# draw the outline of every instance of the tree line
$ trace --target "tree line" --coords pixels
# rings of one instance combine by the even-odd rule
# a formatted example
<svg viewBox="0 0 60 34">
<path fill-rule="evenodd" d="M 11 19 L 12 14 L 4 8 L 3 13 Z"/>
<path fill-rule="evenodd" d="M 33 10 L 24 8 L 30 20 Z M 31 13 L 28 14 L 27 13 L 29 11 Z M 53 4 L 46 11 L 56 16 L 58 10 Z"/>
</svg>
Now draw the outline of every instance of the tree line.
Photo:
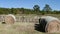
<svg viewBox="0 0 60 34">
<path fill-rule="evenodd" d="M 0 14 L 43 14 L 41 15 L 48 14 L 59 14 L 60 12 L 60 11 L 56 10 L 52 10 L 52 9 L 47 3 L 42 10 L 40 10 L 40 6 L 39 5 L 35 5 L 34 4 L 33 9 L 29 9 L 25 8 L 21 7 L 23 8 L 1 8 L 0 6 Z"/>
</svg>

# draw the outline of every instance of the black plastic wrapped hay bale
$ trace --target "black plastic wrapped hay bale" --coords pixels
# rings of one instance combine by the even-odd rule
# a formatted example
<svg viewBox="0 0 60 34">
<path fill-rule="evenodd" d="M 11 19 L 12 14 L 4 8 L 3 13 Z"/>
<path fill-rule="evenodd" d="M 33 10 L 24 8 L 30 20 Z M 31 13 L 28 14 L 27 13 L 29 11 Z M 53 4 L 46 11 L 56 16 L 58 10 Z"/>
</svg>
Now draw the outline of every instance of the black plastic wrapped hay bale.
<svg viewBox="0 0 60 34">
<path fill-rule="evenodd" d="M 42 16 L 39 20 L 40 29 L 45 32 L 50 33 L 59 33 L 60 31 L 60 20 L 54 17 L 48 16 Z"/>
</svg>

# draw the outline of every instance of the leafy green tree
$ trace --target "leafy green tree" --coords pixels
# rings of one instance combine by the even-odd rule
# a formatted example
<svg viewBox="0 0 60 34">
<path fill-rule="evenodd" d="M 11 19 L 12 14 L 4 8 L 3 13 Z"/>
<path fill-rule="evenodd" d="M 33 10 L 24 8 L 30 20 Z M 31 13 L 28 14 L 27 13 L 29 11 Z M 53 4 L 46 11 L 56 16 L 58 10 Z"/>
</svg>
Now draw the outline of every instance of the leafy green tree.
<svg viewBox="0 0 60 34">
<path fill-rule="evenodd" d="M 43 9 L 43 11 L 49 12 L 53 10 L 51 8 L 47 3 Z"/>
<path fill-rule="evenodd" d="M 34 5 L 33 9 L 34 9 L 35 12 L 39 12 L 40 10 L 40 9 L 39 5 Z"/>
<path fill-rule="evenodd" d="M 21 11 L 23 15 L 24 13 L 24 8 L 21 8 Z"/>
<path fill-rule="evenodd" d="M 12 14 L 13 14 L 14 8 L 11 8 L 9 13 Z"/>
</svg>

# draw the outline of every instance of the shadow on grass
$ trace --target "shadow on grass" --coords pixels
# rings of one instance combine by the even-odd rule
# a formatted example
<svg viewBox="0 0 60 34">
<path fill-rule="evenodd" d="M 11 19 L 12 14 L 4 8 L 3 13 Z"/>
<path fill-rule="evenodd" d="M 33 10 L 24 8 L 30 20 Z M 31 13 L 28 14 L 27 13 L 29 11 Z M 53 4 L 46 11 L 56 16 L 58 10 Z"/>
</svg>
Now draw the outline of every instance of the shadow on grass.
<svg viewBox="0 0 60 34">
<path fill-rule="evenodd" d="M 35 24 L 35 30 L 42 32 L 44 32 L 46 31 L 42 28 L 41 28 L 39 24 Z"/>
<path fill-rule="evenodd" d="M 35 30 L 42 32 L 46 33 L 45 32 L 45 28 L 47 21 L 46 23 L 45 19 L 40 20 L 39 18 L 39 24 L 35 24 Z"/>
<path fill-rule="evenodd" d="M 2 22 L 2 24 L 7 24 L 4 22 Z"/>
</svg>

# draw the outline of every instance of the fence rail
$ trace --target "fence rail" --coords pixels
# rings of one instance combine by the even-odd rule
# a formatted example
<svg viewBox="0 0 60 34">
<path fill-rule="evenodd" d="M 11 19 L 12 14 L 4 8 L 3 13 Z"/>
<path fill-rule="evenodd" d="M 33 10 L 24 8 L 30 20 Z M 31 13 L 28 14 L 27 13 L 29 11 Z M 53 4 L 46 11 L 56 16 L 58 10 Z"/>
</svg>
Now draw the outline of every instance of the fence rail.
<svg viewBox="0 0 60 34">
<path fill-rule="evenodd" d="M 15 16 L 16 18 L 16 22 L 29 22 L 32 23 L 30 22 L 35 23 L 39 22 L 39 20 L 40 16 L 43 16 L 41 15 L 17 15 Z M 6 15 L 0 15 L 0 22 L 3 22 Z M 60 19 L 60 15 L 49 15 L 52 16 L 56 17 Z"/>
<path fill-rule="evenodd" d="M 38 21 L 39 17 L 40 16 L 15 16 L 16 18 L 16 22 L 28 22 L 37 23 L 39 20 Z M 0 22 L 3 22 L 5 17 L 5 15 L 0 15 Z"/>
</svg>

